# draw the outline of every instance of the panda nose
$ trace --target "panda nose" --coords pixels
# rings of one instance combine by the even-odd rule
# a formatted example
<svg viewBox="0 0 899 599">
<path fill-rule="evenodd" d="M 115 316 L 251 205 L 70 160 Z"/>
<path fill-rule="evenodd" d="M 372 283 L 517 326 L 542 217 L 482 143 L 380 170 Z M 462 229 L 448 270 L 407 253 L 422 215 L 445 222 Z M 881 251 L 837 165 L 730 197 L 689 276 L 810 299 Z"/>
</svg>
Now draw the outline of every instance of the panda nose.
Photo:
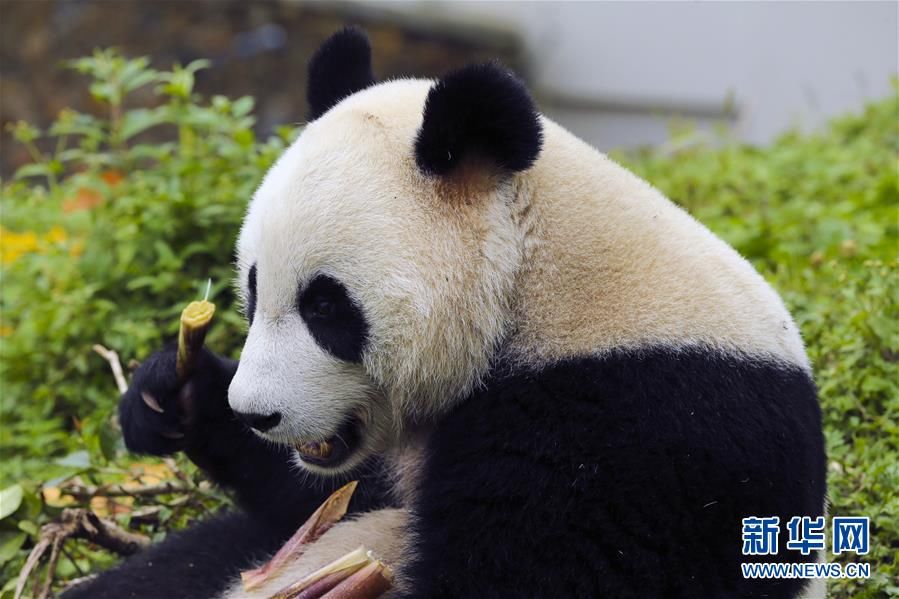
<svg viewBox="0 0 899 599">
<path fill-rule="evenodd" d="M 260 432 L 264 432 L 269 430 L 276 426 L 281 420 L 281 416 L 280 412 L 275 412 L 270 414 L 244 413 L 234 411 L 236 416 L 247 425 Z"/>
</svg>

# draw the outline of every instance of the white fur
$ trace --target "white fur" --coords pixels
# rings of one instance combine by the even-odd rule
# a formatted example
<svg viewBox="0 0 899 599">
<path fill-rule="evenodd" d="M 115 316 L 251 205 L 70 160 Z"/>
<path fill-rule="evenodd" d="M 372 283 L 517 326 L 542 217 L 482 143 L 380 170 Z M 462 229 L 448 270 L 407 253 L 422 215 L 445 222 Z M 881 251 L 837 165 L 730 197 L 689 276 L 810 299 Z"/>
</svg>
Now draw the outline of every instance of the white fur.
<svg viewBox="0 0 899 599">
<path fill-rule="evenodd" d="M 796 599 L 824 599 L 827 595 L 827 579 L 823 578 L 814 578 L 807 581 L 804 587 L 800 592 Z M 826 563 L 825 551 L 817 551 L 817 556 L 816 563 Z"/>
<path fill-rule="evenodd" d="M 729 352 L 778 359 L 805 368 L 809 367 L 799 332 L 778 296 L 745 259 L 655 189 L 549 120 L 544 119 L 546 147 L 535 167 L 523 175 L 530 185 L 529 218 L 532 239 L 517 288 L 514 349 L 529 361 L 553 360 L 570 355 L 583 355 L 618 348 L 637 348 L 659 344 L 674 347 L 701 345 Z"/>
</svg>

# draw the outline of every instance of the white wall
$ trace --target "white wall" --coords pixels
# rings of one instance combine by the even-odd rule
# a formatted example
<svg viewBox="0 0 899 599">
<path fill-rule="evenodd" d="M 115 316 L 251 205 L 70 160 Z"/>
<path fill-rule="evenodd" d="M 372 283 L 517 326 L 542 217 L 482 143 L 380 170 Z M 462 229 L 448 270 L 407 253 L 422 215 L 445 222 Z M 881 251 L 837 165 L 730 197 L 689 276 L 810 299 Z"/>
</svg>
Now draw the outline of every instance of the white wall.
<svg viewBox="0 0 899 599">
<path fill-rule="evenodd" d="M 815 127 L 832 115 L 858 109 L 866 100 L 893 94 L 890 78 L 897 74 L 898 2 L 472 2 L 420 0 L 405 2 L 377 2 L 384 8 L 440 19 L 508 27 L 520 31 L 533 64 L 532 81 L 545 112 L 601 148 L 664 142 L 672 114 L 682 114 L 704 124 L 727 118 L 743 140 L 763 143 L 790 126 Z M 729 101 L 733 111 L 724 110 Z"/>
</svg>

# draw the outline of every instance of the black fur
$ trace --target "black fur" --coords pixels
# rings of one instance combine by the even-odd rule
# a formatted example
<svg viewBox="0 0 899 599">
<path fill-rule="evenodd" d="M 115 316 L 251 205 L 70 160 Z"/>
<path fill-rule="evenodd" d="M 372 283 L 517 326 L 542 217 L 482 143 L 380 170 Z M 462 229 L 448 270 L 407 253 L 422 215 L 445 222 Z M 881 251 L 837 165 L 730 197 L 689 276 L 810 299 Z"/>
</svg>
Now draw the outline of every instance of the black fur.
<svg viewBox="0 0 899 599">
<path fill-rule="evenodd" d="M 542 127 L 539 114 L 524 84 L 507 70 L 495 63 L 466 66 L 445 76 L 432 87 L 426 99 L 422 124 L 415 143 L 416 160 L 420 169 L 429 175 L 446 175 L 465 159 L 474 156 L 492 161 L 496 167 L 504 171 L 517 172 L 529 168 L 538 157 L 542 143 Z"/>
<path fill-rule="evenodd" d="M 367 36 L 359 28 L 348 27 L 331 36 L 316 52 L 310 60 L 308 71 L 307 98 L 310 109 L 309 116 L 310 121 L 318 118 L 343 99 L 374 84 L 374 78 L 371 66 L 371 50 Z"/>
<path fill-rule="evenodd" d="M 368 337 L 368 323 L 360 307 L 350 297 L 345 287 L 337 280 L 326 275 L 318 275 L 299 292 L 297 301 L 298 309 L 311 334 L 319 345 L 336 357 L 349 362 L 360 362 Z"/>
<path fill-rule="evenodd" d="M 204 350 L 186 390 L 179 385 L 175 372 L 176 346 L 171 346 L 145 360 L 134 376 L 128 391 L 122 398 L 119 413 L 126 445 L 132 452 L 166 456 L 181 449 L 218 484 L 233 492 L 240 511 L 215 517 L 173 535 L 94 580 L 63 595 L 67 598 L 135 597 L 168 599 L 212 597 L 226 586 L 229 577 L 275 551 L 332 491 L 349 480 L 360 480 L 349 509 L 354 513 L 393 505 L 379 459 L 372 459 L 343 477 L 323 478 L 302 472 L 291 461 L 288 448 L 265 442 L 235 418 L 227 403 L 227 390 L 238 364 Z M 143 391 L 151 394 L 164 412 L 158 413 L 141 398 Z"/>
<path fill-rule="evenodd" d="M 399 573 L 413 590 L 402 597 L 542 597 L 677 598 L 788 597 L 803 583 L 797 580 L 744 581 L 740 572 L 742 517 L 779 515 L 783 524 L 793 515 L 821 516 L 825 489 L 825 459 L 820 414 L 813 382 L 805 372 L 773 363 L 753 362 L 703 352 L 658 350 L 566 361 L 538 372 L 510 375 L 497 372 L 484 388 L 450 414 L 430 439 L 420 492 L 415 506 L 414 563 Z M 781 531 L 780 554 L 771 561 L 809 561 L 815 558 L 784 550 L 785 531 Z"/>
<path fill-rule="evenodd" d="M 253 323 L 257 301 L 257 264 L 254 263 L 251 267 L 248 274 L 248 285 L 246 311 L 246 316 L 250 325 Z"/>
</svg>

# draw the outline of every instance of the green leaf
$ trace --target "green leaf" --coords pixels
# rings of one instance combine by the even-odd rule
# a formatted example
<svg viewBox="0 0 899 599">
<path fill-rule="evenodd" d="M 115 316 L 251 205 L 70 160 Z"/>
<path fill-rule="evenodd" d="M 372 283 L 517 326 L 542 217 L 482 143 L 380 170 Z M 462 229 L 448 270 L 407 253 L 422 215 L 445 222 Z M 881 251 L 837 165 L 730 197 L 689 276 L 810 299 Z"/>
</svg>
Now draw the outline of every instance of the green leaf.
<svg viewBox="0 0 899 599">
<path fill-rule="evenodd" d="M 187 65 L 184 70 L 191 73 L 195 73 L 200 70 L 208 68 L 212 65 L 211 61 L 207 59 L 196 59 Z"/>
<path fill-rule="evenodd" d="M 13 558 L 19 550 L 24 544 L 28 537 L 26 533 L 5 532 L 0 534 L 0 565 L 4 564 Z"/>
<path fill-rule="evenodd" d="M 73 452 L 62 458 L 54 460 L 57 465 L 66 467 L 83 469 L 91 466 L 90 454 L 86 451 L 82 450 Z"/>
<path fill-rule="evenodd" d="M 16 511 L 22 503 L 23 495 L 23 490 L 20 485 L 15 484 L 0 491 L 0 520 L 4 519 Z"/>
<path fill-rule="evenodd" d="M 254 98 L 250 96 L 245 96 L 233 102 L 232 113 L 238 117 L 243 116 L 251 112 L 254 106 Z"/>
<path fill-rule="evenodd" d="M 136 135 L 150 128 L 164 123 L 168 120 L 164 111 L 156 109 L 137 109 L 126 112 L 122 120 L 121 128 L 119 134 L 122 140 L 127 140 Z"/>
<path fill-rule="evenodd" d="M 107 461 L 112 461 L 115 457 L 115 452 L 120 435 L 120 433 L 112 429 L 113 428 L 104 423 L 98 431 L 100 452 Z"/>
<path fill-rule="evenodd" d="M 105 123 L 96 118 L 91 115 L 77 112 L 72 110 L 64 110 L 50 128 L 49 133 L 54 136 L 71 135 L 76 135 L 93 136 L 102 135 L 104 131 Z"/>
<path fill-rule="evenodd" d="M 129 92 L 148 84 L 157 81 L 158 75 L 156 71 L 152 70 L 144 70 L 122 78 L 122 85 L 126 92 Z"/>
<path fill-rule="evenodd" d="M 104 103 L 116 105 L 120 103 L 120 95 L 115 86 L 108 82 L 98 81 L 90 85 L 90 93 L 96 100 Z"/>
<path fill-rule="evenodd" d="M 14 179 L 17 180 L 29 177 L 41 176 L 46 177 L 51 175 L 54 172 L 49 164 L 41 163 L 37 163 L 33 164 L 28 164 L 21 167 L 16 170 L 13 176 Z"/>
<path fill-rule="evenodd" d="M 26 520 L 22 520 L 17 523 L 17 528 L 26 533 L 32 536 L 36 536 L 38 534 L 39 530 L 38 526 L 34 523 L 30 521 Z"/>
<path fill-rule="evenodd" d="M 74 476 L 71 472 L 63 475 L 52 478 L 43 482 L 41 486 L 42 490 L 58 486 L 64 482 L 68 480 Z"/>
<path fill-rule="evenodd" d="M 8 129 L 18 142 L 27 144 L 35 140 L 40 137 L 41 133 L 40 129 L 24 121 L 19 121 L 14 124 L 9 125 Z"/>
</svg>

